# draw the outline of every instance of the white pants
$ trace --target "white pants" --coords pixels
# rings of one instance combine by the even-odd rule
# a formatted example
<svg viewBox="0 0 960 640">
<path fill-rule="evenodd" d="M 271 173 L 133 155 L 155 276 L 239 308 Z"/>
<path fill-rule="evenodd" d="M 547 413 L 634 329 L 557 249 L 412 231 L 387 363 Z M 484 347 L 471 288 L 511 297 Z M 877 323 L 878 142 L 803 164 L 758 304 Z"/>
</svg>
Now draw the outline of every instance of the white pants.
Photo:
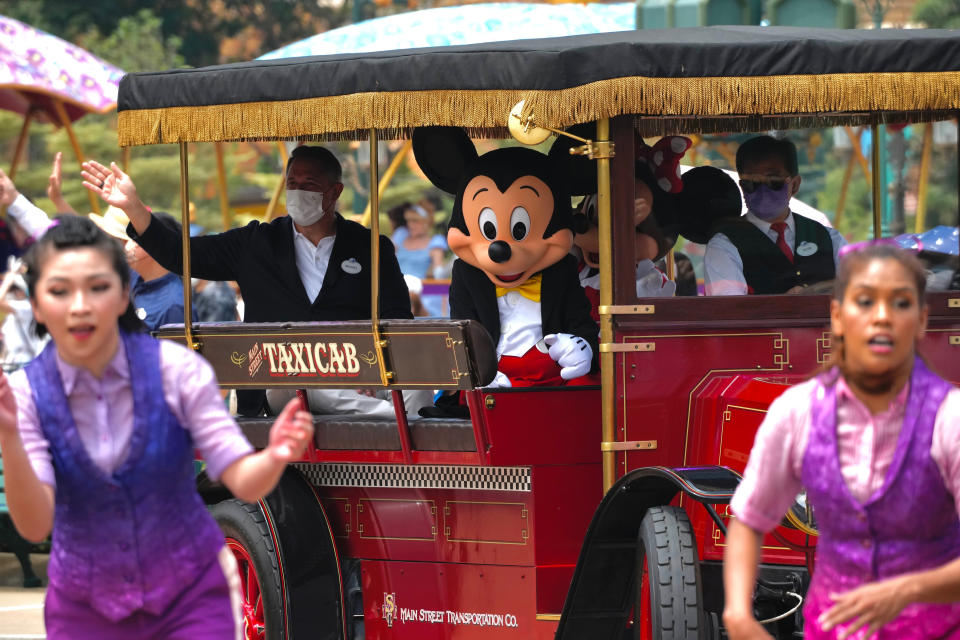
<svg viewBox="0 0 960 640">
<path fill-rule="evenodd" d="M 377 391 L 373 397 L 358 393 L 355 389 L 307 389 L 307 396 L 311 413 L 323 415 L 360 414 L 377 417 L 392 418 L 396 416 L 390 391 Z M 419 419 L 418 409 L 433 404 L 433 392 L 429 390 L 402 391 L 408 419 Z M 277 415 L 291 398 L 295 397 L 296 391 L 292 389 L 268 389 L 266 393 L 267 401 L 272 413 Z"/>
</svg>

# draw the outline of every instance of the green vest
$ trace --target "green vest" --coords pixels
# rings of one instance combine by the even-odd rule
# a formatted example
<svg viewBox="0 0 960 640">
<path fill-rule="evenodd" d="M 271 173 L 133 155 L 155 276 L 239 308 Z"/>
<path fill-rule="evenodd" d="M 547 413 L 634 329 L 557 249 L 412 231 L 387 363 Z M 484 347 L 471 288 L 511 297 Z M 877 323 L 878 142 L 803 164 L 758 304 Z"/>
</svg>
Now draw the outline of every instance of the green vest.
<svg viewBox="0 0 960 640">
<path fill-rule="evenodd" d="M 727 236 L 738 251 L 743 263 L 743 273 L 751 294 L 772 294 L 783 293 L 798 285 L 808 285 L 835 278 L 835 268 L 832 239 L 827 228 L 815 221 L 794 213 L 795 232 L 794 261 L 790 262 L 771 238 L 744 217 L 721 225 L 717 230 Z M 805 243 L 813 243 L 817 250 L 809 256 L 799 255 L 795 249 Z"/>
</svg>

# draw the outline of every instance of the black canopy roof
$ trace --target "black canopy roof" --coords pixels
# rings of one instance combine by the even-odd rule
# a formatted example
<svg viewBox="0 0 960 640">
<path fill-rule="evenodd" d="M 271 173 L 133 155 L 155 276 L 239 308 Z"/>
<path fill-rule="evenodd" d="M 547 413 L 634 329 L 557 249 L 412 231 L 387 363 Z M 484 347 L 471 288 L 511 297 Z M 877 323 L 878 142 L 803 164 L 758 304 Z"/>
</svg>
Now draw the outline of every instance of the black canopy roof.
<svg viewBox="0 0 960 640">
<path fill-rule="evenodd" d="M 249 139 L 362 137 L 373 127 L 389 135 L 404 135 L 411 127 L 434 124 L 461 126 L 478 132 L 503 130 L 511 107 L 523 98 L 538 123 L 558 127 L 627 113 L 653 118 L 658 129 L 744 129 L 757 124 L 759 116 L 775 116 L 779 119 L 869 121 L 942 117 L 960 106 L 960 32 L 937 30 L 843 30 L 776 27 L 709 27 L 666 30 L 648 30 L 459 46 L 259 61 L 195 69 L 131 74 L 121 81 L 118 104 L 121 144 Z"/>
</svg>

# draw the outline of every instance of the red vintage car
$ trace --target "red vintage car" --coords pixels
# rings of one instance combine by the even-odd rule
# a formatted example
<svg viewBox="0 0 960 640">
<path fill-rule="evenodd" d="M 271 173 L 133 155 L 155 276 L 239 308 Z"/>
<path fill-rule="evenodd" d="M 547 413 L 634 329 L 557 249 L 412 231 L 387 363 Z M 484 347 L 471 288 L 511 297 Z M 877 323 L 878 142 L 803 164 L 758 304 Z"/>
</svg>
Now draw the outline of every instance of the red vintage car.
<svg viewBox="0 0 960 640">
<path fill-rule="evenodd" d="M 315 447 L 286 473 L 276 491 L 258 504 L 240 503 L 200 475 L 201 488 L 241 563 L 249 638 L 667 638 L 723 638 L 721 563 L 730 498 L 749 455 L 754 434 L 772 398 L 825 363 L 831 349 L 827 295 L 636 299 L 633 278 L 634 135 L 744 131 L 943 120 L 956 117 L 960 104 L 960 36 L 953 32 L 723 27 L 642 31 L 457 47 L 269 61 L 127 76 L 120 87 L 120 144 L 180 143 L 185 186 L 187 143 L 252 139 L 359 139 L 404 138 L 418 125 L 459 125 L 479 136 L 506 137 L 509 124 L 525 135 L 597 121 L 597 137 L 581 150 L 597 162 L 600 204 L 602 385 L 598 388 L 485 389 L 495 370 L 494 344 L 475 322 L 446 320 L 382 321 L 377 316 L 377 278 L 373 276 L 373 319 L 359 322 L 196 326 L 166 329 L 162 335 L 188 341 L 212 362 L 224 387 L 343 387 L 459 389 L 467 396 L 470 419 L 380 419 L 360 415 L 318 416 Z M 801 609 L 817 530 L 801 495 L 794 508 L 765 546 L 755 609 L 775 638 L 802 638 Z M 930 292 L 930 326 L 922 351 L 942 375 L 960 381 L 953 350 L 960 341 L 960 293 Z M 357 354 L 356 368 L 284 368 L 267 350 Z M 266 419 L 241 422 L 254 444 L 265 442 Z M 379 183 L 375 161 L 369 184 Z"/>
</svg>

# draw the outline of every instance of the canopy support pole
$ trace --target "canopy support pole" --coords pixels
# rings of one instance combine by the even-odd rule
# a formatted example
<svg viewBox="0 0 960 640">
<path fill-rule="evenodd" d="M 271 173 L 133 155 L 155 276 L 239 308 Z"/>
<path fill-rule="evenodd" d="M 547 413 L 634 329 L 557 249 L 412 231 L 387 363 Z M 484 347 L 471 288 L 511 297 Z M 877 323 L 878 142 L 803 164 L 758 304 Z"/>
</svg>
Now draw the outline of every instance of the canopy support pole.
<svg viewBox="0 0 960 640">
<path fill-rule="evenodd" d="M 131 147 L 123 147 L 121 151 L 121 166 L 124 172 L 129 174 L 129 170 L 131 151 Z"/>
<path fill-rule="evenodd" d="M 611 194 L 611 174 L 609 157 L 597 157 L 598 192 L 597 205 L 599 227 L 600 253 L 600 344 L 609 344 L 613 342 L 612 317 L 609 311 L 613 297 Z M 601 380 L 601 412 L 602 442 L 612 442 L 615 438 L 614 353 L 607 351 L 601 351 L 600 356 Z M 605 495 L 616 481 L 616 453 L 612 451 L 602 451 L 603 490 Z M 601 143 L 610 141 L 610 119 L 604 118 L 597 121 L 597 142 Z"/>
<path fill-rule="evenodd" d="M 12 182 L 15 178 L 19 162 L 27 143 L 30 125 L 33 117 L 33 110 L 29 109 L 25 115 L 21 129 L 18 138 L 8 176 Z"/>
<path fill-rule="evenodd" d="M 673 247 L 665 254 L 665 265 L 667 278 L 672 281 L 676 281 L 676 262 Z"/>
<path fill-rule="evenodd" d="M 871 182 L 871 172 L 867 165 L 867 161 L 862 152 L 861 145 L 862 129 L 859 127 L 855 133 L 851 126 L 845 126 L 844 128 L 850 140 L 852 152 L 857 162 L 858 162 L 867 181 Z"/>
<path fill-rule="evenodd" d="M 231 218 L 228 197 L 226 175 L 222 142 L 215 142 L 215 149 L 220 207 L 223 231 L 227 231 L 231 225 Z"/>
<path fill-rule="evenodd" d="M 188 142 L 179 142 L 180 158 L 180 185 L 182 236 L 182 270 L 184 317 L 184 328 L 186 344 L 190 349 L 199 350 L 201 344 L 194 340 L 191 326 L 192 316 L 191 254 L 190 247 L 189 218 L 189 181 Z"/>
<path fill-rule="evenodd" d="M 278 205 L 280 196 L 284 190 L 286 182 L 286 171 L 288 159 L 286 148 L 282 141 L 278 141 L 278 145 L 283 164 L 283 170 L 278 183 L 272 195 L 264 217 L 267 222 L 272 221 L 276 216 L 276 209 Z"/>
<path fill-rule="evenodd" d="M 61 100 L 53 100 L 53 105 L 58 116 L 67 133 L 69 140 L 79 164 L 81 167 L 85 159 L 77 138 L 74 131 L 69 117 Z M 93 213 L 101 214 L 99 203 L 96 197 L 92 192 L 88 190 L 87 194 Z"/>
<path fill-rule="evenodd" d="M 369 199 L 370 219 L 371 283 L 370 287 L 371 301 L 371 323 L 374 346 L 377 354 L 382 386 L 387 387 L 392 376 L 392 372 L 388 371 L 384 361 L 383 348 L 388 342 L 381 338 L 379 323 L 380 256 L 379 248 L 379 189 L 371 189 Z M 369 151 L 370 155 L 369 174 L 369 185 L 378 184 L 378 134 L 376 129 L 369 129 Z"/>
<path fill-rule="evenodd" d="M 409 152 L 412 147 L 412 139 L 408 139 L 404 144 L 391 161 L 378 184 L 377 193 L 377 200 L 382 197 L 397 171 L 400 165 Z M 370 221 L 372 200 L 368 199 L 368 203 L 359 223 L 367 227 Z"/>
<path fill-rule="evenodd" d="M 882 215 L 883 205 L 881 152 L 880 127 L 877 125 L 872 125 L 871 129 L 872 133 L 871 137 L 872 185 L 873 229 L 873 235 L 874 239 L 881 237 L 882 229 Z"/>
<path fill-rule="evenodd" d="M 919 173 L 917 202 L 915 224 L 915 233 L 922 233 L 925 229 L 925 220 L 930 169 L 933 141 L 933 123 L 926 123 L 924 132 L 924 136 Z"/>
</svg>

